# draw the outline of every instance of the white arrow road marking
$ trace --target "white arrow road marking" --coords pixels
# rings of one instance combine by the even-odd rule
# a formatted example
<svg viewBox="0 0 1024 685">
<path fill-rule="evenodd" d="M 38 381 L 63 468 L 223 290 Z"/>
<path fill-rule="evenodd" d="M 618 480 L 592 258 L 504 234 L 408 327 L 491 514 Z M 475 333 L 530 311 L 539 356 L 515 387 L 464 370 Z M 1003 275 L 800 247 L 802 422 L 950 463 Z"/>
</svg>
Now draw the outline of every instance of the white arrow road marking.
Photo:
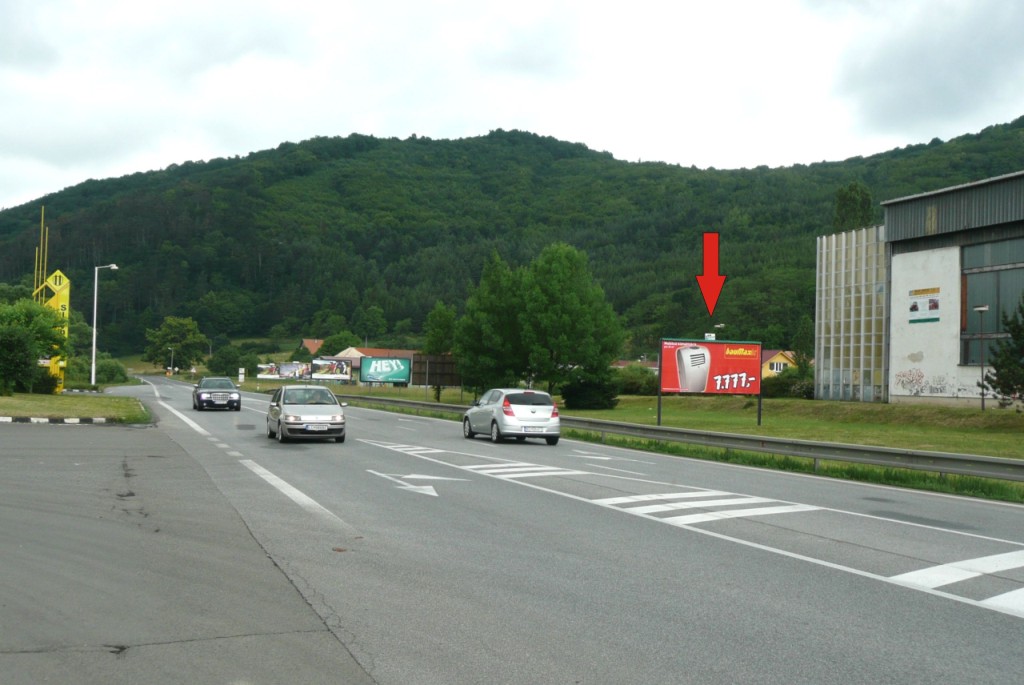
<svg viewBox="0 0 1024 685">
<path fill-rule="evenodd" d="M 378 476 L 399 484 L 398 488 L 436 497 L 438 496 L 436 490 L 431 486 L 421 486 L 411 485 L 405 482 L 400 478 L 392 476 L 371 470 L 366 470 L 372 474 Z"/>
</svg>

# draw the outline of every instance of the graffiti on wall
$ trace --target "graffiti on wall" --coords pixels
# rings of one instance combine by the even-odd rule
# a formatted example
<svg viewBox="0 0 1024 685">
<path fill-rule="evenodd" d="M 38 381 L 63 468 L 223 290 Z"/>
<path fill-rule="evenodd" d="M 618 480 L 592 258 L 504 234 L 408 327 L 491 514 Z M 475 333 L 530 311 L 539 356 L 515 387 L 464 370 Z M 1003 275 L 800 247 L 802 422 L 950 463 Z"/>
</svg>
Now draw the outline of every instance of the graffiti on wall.
<svg viewBox="0 0 1024 685">
<path fill-rule="evenodd" d="M 895 373 L 895 385 L 914 396 L 929 395 L 951 397 L 978 394 L 968 387 L 958 385 L 943 373 L 927 377 L 921 369 L 913 368 Z"/>
</svg>

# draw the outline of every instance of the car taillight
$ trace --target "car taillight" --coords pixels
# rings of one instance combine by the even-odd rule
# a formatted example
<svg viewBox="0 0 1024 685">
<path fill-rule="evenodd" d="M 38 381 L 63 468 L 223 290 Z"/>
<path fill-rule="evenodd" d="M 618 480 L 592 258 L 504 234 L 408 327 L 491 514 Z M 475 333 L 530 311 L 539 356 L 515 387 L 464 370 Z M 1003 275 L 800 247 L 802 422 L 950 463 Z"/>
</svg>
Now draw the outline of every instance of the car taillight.
<svg viewBox="0 0 1024 685">
<path fill-rule="evenodd" d="M 551 417 L 558 417 L 559 415 L 557 405 L 557 403 L 553 403 L 552 411 L 551 413 Z"/>
<path fill-rule="evenodd" d="M 509 402 L 508 398 L 505 398 L 503 402 L 502 409 L 503 413 L 507 416 L 514 417 L 514 413 Z"/>
</svg>

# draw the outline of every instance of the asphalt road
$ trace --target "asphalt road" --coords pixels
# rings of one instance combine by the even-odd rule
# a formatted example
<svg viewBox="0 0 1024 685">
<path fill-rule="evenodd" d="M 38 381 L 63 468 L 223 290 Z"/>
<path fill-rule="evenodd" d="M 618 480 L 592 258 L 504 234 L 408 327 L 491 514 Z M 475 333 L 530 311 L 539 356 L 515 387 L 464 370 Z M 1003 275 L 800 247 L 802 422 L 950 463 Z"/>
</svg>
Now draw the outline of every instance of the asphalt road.
<svg viewBox="0 0 1024 685">
<path fill-rule="evenodd" d="M 652 455 L 573 441 L 492 444 L 483 439 L 465 440 L 457 423 L 350 408 L 347 443 L 278 443 L 265 438 L 265 398 L 247 394 L 241 412 L 193 412 L 187 385 L 155 377 L 148 386 L 118 391 L 142 396 L 159 420 L 155 427 L 0 425 L 0 683 L 378 683 L 387 685 L 509 683 L 1018 683 L 1024 643 L 1024 507 Z"/>
</svg>

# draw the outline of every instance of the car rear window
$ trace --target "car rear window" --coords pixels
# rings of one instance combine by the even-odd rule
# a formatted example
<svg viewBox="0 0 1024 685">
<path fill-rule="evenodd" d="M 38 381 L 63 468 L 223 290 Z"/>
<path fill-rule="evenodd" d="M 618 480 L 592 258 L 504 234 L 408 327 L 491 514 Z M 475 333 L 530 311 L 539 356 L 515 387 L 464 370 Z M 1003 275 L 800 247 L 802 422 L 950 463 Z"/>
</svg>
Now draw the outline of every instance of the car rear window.
<svg viewBox="0 0 1024 685">
<path fill-rule="evenodd" d="M 527 405 L 550 406 L 554 403 L 548 394 L 532 392 L 533 393 L 515 393 L 507 395 L 509 403 L 515 405 Z"/>
</svg>

